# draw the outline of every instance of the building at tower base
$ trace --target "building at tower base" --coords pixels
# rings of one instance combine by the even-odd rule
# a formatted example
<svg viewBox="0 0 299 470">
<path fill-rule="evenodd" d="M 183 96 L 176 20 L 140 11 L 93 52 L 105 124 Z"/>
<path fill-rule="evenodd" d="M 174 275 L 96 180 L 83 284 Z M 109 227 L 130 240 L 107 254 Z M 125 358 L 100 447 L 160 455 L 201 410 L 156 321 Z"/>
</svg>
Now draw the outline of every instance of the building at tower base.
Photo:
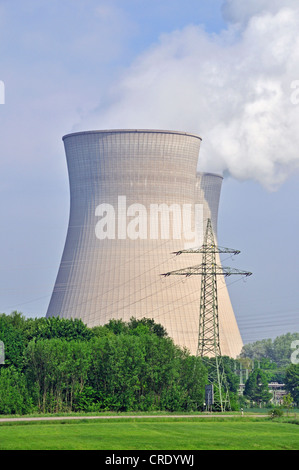
<svg viewBox="0 0 299 470">
<path fill-rule="evenodd" d="M 151 130 L 109 130 L 81 132 L 67 135 L 63 138 L 68 166 L 70 189 L 70 209 L 69 222 L 65 245 L 57 277 L 47 313 L 47 317 L 79 318 L 90 327 L 106 324 L 110 319 L 151 318 L 163 325 L 176 344 L 196 355 L 198 336 L 200 292 L 200 275 L 188 278 L 162 278 L 161 273 L 200 263 L 199 255 L 189 254 L 187 259 L 172 253 L 191 246 L 195 246 L 202 240 L 207 219 L 211 218 L 215 235 L 217 234 L 217 218 L 222 176 L 196 172 L 201 140 L 199 136 L 182 132 Z M 224 279 L 219 279 L 218 284 L 220 340 L 222 354 L 235 358 L 240 352 L 243 345 Z"/>
</svg>

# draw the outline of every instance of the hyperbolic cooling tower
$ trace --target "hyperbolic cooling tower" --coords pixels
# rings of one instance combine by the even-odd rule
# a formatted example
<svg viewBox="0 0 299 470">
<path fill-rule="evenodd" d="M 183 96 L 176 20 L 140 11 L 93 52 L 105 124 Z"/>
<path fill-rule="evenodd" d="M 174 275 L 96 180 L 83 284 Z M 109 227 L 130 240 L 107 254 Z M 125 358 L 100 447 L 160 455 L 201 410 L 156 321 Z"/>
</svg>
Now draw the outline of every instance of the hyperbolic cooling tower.
<svg viewBox="0 0 299 470">
<path fill-rule="evenodd" d="M 63 136 L 70 180 L 70 214 L 67 236 L 59 270 L 47 313 L 47 317 L 79 318 L 90 327 L 107 323 L 110 319 L 151 318 L 163 325 L 176 344 L 187 347 L 193 355 L 197 351 L 200 293 L 200 276 L 163 278 L 160 274 L 200 263 L 199 254 L 175 256 L 173 252 L 195 245 L 202 239 L 207 219 L 211 218 L 215 237 L 217 233 L 217 218 L 222 176 L 208 173 L 196 173 L 201 137 L 192 134 L 169 131 L 141 130 L 113 130 L 80 132 Z M 240 352 L 243 344 L 231 305 L 225 281 L 218 276 L 220 340 L 222 354 L 235 358 Z"/>
</svg>

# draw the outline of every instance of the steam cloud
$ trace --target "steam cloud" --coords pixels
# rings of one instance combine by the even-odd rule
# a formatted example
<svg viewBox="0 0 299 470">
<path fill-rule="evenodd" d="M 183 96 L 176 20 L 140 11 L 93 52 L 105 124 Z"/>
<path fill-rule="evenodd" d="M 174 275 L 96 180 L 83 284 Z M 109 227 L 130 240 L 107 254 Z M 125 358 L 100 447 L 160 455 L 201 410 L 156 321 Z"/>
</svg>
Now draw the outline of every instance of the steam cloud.
<svg viewBox="0 0 299 470">
<path fill-rule="evenodd" d="M 180 130 L 199 134 L 203 138 L 199 167 L 203 171 L 227 172 L 237 179 L 255 179 L 270 189 L 278 187 L 299 165 L 299 6 L 297 0 L 251 0 L 247 2 L 236 0 L 226 0 L 222 10 L 228 27 L 218 34 L 209 34 L 199 25 L 188 25 L 184 29 L 161 35 L 158 42 L 136 59 L 117 82 L 112 85 L 105 100 L 83 126 L 91 128 L 150 128 Z"/>
</svg>

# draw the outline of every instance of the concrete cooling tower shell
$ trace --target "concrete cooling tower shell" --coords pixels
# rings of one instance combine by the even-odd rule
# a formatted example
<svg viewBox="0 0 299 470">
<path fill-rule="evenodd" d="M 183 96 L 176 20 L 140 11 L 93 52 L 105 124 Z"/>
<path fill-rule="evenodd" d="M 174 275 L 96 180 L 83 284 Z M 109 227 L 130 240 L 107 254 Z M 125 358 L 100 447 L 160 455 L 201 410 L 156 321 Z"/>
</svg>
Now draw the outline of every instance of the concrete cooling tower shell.
<svg viewBox="0 0 299 470">
<path fill-rule="evenodd" d="M 160 274 L 200 263 L 198 255 L 174 256 L 174 252 L 196 244 L 203 235 L 203 223 L 198 224 L 197 209 L 202 209 L 203 221 L 210 215 L 216 232 L 218 206 L 222 179 L 216 175 L 200 174 L 196 177 L 196 171 L 201 140 L 198 135 L 169 131 L 141 130 L 82 131 L 63 137 L 68 167 L 70 187 L 70 212 L 67 236 L 59 270 L 47 313 L 47 317 L 81 318 L 84 323 L 91 327 L 107 323 L 110 319 L 151 318 L 163 325 L 176 344 L 189 349 L 192 354 L 196 354 L 198 335 L 200 286 L 199 276 L 192 276 L 187 279 L 176 276 L 165 278 Z M 222 327 L 222 353 L 234 357 L 239 354 L 242 346 L 233 311 L 225 303 L 225 322 L 234 326 L 229 329 Z M 222 289 L 228 296 L 225 284 Z"/>
</svg>

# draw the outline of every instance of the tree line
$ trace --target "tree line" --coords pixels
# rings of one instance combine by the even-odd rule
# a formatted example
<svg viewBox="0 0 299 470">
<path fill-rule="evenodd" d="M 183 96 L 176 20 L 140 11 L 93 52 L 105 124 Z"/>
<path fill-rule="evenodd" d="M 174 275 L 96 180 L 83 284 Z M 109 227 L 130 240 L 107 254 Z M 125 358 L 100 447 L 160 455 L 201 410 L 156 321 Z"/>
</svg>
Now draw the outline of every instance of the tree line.
<svg viewBox="0 0 299 470">
<path fill-rule="evenodd" d="M 110 320 L 106 325 L 89 328 L 79 319 L 70 320 L 57 317 L 47 318 L 25 318 L 20 312 L 14 312 L 10 315 L 0 314 L 0 339 L 5 347 L 5 363 L 0 366 L 0 414 L 26 414 L 34 412 L 49 413 L 69 412 L 134 411 L 199 411 L 204 409 L 205 397 L 205 387 L 209 370 L 209 363 L 203 363 L 200 358 L 192 355 L 186 350 L 175 345 L 162 325 L 156 323 L 151 319 L 144 318 L 140 320 L 133 318 L 127 323 L 120 320 Z M 236 361 L 230 358 L 224 357 L 224 364 L 230 390 L 230 400 L 234 410 L 240 406 L 238 394 L 239 378 L 236 372 Z M 260 391 L 267 388 L 267 379 L 261 369 L 259 376 L 252 380 L 253 374 L 259 369 L 255 368 L 250 372 L 251 385 L 247 387 L 249 400 L 255 388 Z M 298 365 L 292 372 L 292 393 L 299 394 Z M 265 387 L 260 387 L 261 379 L 266 383 Z M 267 400 L 269 396 L 263 395 L 263 399 Z M 297 379 L 297 390 L 294 385 Z M 211 367 L 214 359 L 210 359 Z"/>
<path fill-rule="evenodd" d="M 37 411 L 45 413 L 54 413 L 68 411 L 95 411 L 112 410 L 116 411 L 149 410 L 188 410 L 201 408 L 203 402 L 205 377 L 206 371 L 203 367 L 200 360 L 174 345 L 162 326 L 149 319 L 137 320 L 133 318 L 127 323 L 120 320 L 112 320 L 106 325 L 93 328 L 86 327 L 81 320 L 71 320 L 59 318 L 48 318 L 26 319 L 20 314 L 0 315 L 0 339 L 5 345 L 5 365 L 1 365 L 0 384 L 0 413 L 10 414 L 15 413 L 21 414 Z"/>
</svg>

